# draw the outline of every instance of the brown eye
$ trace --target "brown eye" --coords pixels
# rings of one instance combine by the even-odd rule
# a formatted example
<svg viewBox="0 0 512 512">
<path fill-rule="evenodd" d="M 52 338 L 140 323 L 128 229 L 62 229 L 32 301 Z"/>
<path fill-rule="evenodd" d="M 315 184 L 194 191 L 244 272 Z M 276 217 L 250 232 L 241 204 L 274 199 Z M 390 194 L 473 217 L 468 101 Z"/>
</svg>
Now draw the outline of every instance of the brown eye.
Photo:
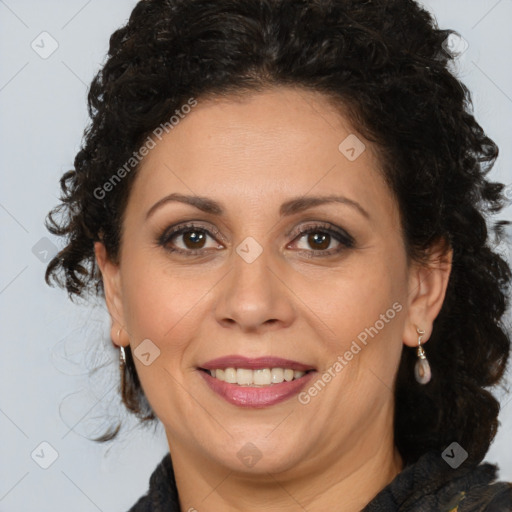
<svg viewBox="0 0 512 512">
<path fill-rule="evenodd" d="M 317 229 L 313 229 L 302 233 L 297 242 L 297 248 L 303 250 L 326 252 L 329 250 L 343 245 L 342 240 L 339 240 L 339 237 L 336 237 L 325 231 Z"/>
<path fill-rule="evenodd" d="M 322 224 L 310 226 L 300 229 L 296 237 L 289 248 L 293 248 L 297 249 L 306 256 L 311 257 L 333 256 L 354 247 L 355 243 L 354 239 L 344 230 L 333 225 Z"/>
<path fill-rule="evenodd" d="M 193 225 L 187 225 L 185 226 L 175 226 L 165 232 L 157 238 L 158 244 L 170 252 L 186 255 L 194 255 L 206 254 L 208 250 L 225 248 L 222 244 L 218 243 L 217 239 L 222 237 L 216 229 L 213 235 L 210 230 Z"/>
<path fill-rule="evenodd" d="M 308 243 L 312 249 L 317 250 L 324 250 L 328 248 L 331 242 L 331 235 L 324 233 L 313 233 L 308 235 L 308 240 L 307 238 Z"/>
<path fill-rule="evenodd" d="M 182 233 L 183 243 L 187 249 L 199 249 L 203 248 L 206 240 L 206 237 L 204 233 L 199 231 L 190 231 Z"/>
</svg>

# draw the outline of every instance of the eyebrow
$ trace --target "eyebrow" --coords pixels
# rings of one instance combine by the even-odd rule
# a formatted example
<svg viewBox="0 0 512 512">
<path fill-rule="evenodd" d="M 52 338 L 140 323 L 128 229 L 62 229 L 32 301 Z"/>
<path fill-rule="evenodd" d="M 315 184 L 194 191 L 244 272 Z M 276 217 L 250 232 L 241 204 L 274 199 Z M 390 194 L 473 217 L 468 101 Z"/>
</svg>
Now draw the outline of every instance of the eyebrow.
<svg viewBox="0 0 512 512">
<path fill-rule="evenodd" d="M 205 197 L 184 195 L 182 194 L 174 193 L 164 197 L 155 203 L 148 211 L 146 215 L 147 220 L 157 209 L 170 202 L 179 202 L 191 205 L 204 212 L 216 215 L 223 216 L 224 211 L 220 204 L 215 201 Z"/>
<path fill-rule="evenodd" d="M 289 216 L 323 204 L 338 203 L 344 204 L 350 206 L 356 210 L 368 220 L 370 217 L 367 211 L 357 202 L 343 196 L 329 195 L 327 196 L 311 196 L 294 198 L 283 203 L 280 208 L 280 217 Z M 220 203 L 206 197 L 186 195 L 174 193 L 164 197 L 155 203 L 148 211 L 146 215 L 146 220 L 158 209 L 164 205 L 171 202 L 178 202 L 190 205 L 206 213 L 220 216 L 224 215 L 225 211 Z"/>
<path fill-rule="evenodd" d="M 283 203 L 280 209 L 280 216 L 287 216 L 295 214 L 316 206 L 332 203 L 341 203 L 350 206 L 355 209 L 368 220 L 370 216 L 366 210 L 357 202 L 348 198 L 343 196 L 330 195 L 328 196 L 312 196 L 295 198 Z"/>
</svg>

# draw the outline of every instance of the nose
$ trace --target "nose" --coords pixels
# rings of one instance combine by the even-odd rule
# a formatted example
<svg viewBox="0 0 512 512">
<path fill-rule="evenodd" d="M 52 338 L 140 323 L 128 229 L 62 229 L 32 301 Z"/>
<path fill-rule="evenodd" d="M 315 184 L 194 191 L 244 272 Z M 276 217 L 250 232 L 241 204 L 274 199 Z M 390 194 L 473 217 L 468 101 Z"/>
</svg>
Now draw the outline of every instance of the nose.
<svg viewBox="0 0 512 512">
<path fill-rule="evenodd" d="M 232 258 L 232 268 L 216 289 L 218 295 L 215 307 L 215 315 L 218 322 L 224 327 L 237 328 L 244 332 L 261 332 L 279 329 L 290 326 L 294 319 L 296 311 L 293 304 L 293 294 L 282 277 L 283 273 L 279 271 L 278 266 L 265 251 L 254 261 L 249 263 L 234 252 Z"/>
</svg>

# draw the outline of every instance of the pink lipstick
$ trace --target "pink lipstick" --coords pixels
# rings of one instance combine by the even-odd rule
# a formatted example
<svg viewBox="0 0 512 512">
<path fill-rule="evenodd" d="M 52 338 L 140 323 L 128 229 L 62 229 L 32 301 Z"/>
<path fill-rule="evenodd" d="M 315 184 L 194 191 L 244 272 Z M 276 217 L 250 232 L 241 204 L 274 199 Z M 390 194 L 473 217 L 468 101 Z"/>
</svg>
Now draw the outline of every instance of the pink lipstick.
<svg viewBox="0 0 512 512">
<path fill-rule="evenodd" d="M 255 358 L 234 355 L 221 357 L 204 363 L 198 368 L 202 377 L 211 390 L 231 404 L 243 407 L 261 408 L 277 404 L 288 399 L 297 394 L 306 386 L 316 369 L 310 365 L 287 359 L 270 356 Z"/>
</svg>

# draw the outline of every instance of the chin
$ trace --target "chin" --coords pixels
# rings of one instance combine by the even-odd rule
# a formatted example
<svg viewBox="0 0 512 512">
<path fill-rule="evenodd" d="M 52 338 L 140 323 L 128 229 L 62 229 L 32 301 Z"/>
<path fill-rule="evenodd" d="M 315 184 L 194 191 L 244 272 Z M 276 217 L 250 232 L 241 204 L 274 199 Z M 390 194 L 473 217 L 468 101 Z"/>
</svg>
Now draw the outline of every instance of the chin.
<svg viewBox="0 0 512 512">
<path fill-rule="evenodd" d="M 228 444 L 222 451 L 212 455 L 232 471 L 250 474 L 261 474 L 285 472 L 296 467 L 300 462 L 304 450 L 303 443 L 298 441 L 294 436 L 268 434 L 273 431 L 266 426 L 265 428 L 250 428 L 241 433 L 233 435 Z M 301 447 L 300 452 L 297 447 Z"/>
</svg>

